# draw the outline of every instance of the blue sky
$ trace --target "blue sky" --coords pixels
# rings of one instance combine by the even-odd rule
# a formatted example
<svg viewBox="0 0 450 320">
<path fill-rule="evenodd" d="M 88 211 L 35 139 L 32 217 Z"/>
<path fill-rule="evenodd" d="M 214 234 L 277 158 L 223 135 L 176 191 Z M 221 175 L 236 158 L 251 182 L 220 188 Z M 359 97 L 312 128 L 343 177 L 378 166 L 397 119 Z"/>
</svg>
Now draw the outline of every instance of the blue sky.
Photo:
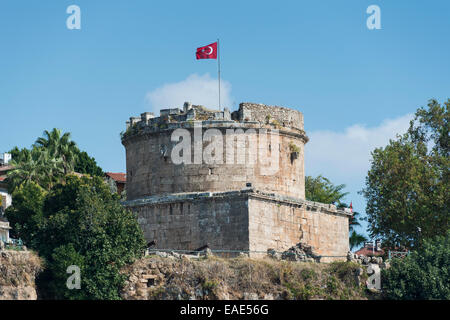
<svg viewBox="0 0 450 320">
<path fill-rule="evenodd" d="M 306 148 L 306 173 L 314 175 L 322 173 L 336 183 L 345 183 L 351 193 L 348 198 L 357 210 L 364 211 L 364 200 L 356 193 L 363 185 L 371 148 L 383 145 L 400 130 L 404 131 L 411 114 L 431 98 L 443 101 L 450 97 L 450 32 L 450 1 L 382 1 L 378 0 L 318 1 L 104 1 L 100 0 L 40 1 L 3 0 L 0 4 L 0 84 L 1 134 L 0 153 L 16 146 L 29 147 L 43 130 L 57 127 L 70 132 L 80 147 L 94 157 L 105 171 L 125 171 L 125 151 L 118 138 L 129 116 L 160 108 L 152 97 L 168 85 L 183 83 L 188 90 L 192 78 L 209 83 L 216 81 L 216 60 L 195 61 L 195 48 L 221 39 L 222 78 L 227 88 L 224 98 L 230 109 L 236 109 L 240 101 L 248 101 L 292 107 L 304 112 L 306 130 L 311 139 Z M 81 30 L 67 30 L 66 25 L 66 8 L 73 3 L 81 7 Z M 381 30 L 370 30 L 366 27 L 367 7 L 376 3 L 381 9 Z M 170 91 L 165 90 L 157 101 L 171 103 Z M 206 99 L 190 102 L 207 104 L 210 100 Z"/>
</svg>

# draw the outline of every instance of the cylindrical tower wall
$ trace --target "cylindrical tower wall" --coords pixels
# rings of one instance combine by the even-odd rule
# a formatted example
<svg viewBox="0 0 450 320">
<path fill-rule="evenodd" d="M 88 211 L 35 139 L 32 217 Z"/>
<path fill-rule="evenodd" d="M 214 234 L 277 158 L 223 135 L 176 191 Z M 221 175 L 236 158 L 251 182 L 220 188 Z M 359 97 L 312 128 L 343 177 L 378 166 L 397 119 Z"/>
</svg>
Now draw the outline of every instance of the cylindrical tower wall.
<svg viewBox="0 0 450 320">
<path fill-rule="evenodd" d="M 250 111 L 240 107 L 242 121 L 191 121 L 170 123 L 166 126 L 152 127 L 142 122 L 140 129 L 122 139 L 126 152 L 127 174 L 127 200 L 133 200 L 149 196 L 188 192 L 208 192 L 240 190 L 249 186 L 262 191 L 276 193 L 297 198 L 305 198 L 304 171 L 304 144 L 308 140 L 303 130 L 303 118 L 300 112 L 283 108 L 283 113 L 292 113 L 289 119 L 297 120 L 294 127 L 292 122 L 287 125 L 278 121 L 276 117 L 264 117 L 262 121 L 257 121 Z M 185 152 L 190 153 L 190 163 L 175 164 L 172 154 L 186 156 Z M 173 136 L 177 129 L 185 130 L 182 139 L 174 141 Z M 189 147 L 180 152 L 180 141 L 187 143 Z M 277 115 L 277 108 L 266 106 L 265 111 L 275 110 L 274 114 Z M 260 118 L 262 113 L 256 113 Z"/>
</svg>

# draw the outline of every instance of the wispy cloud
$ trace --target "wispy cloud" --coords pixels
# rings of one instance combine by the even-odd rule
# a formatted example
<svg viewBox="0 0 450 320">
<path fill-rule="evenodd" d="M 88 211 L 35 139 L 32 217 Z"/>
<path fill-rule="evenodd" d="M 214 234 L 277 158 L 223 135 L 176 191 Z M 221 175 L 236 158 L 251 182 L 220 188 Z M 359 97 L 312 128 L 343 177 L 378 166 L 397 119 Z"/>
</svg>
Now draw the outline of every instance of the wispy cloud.
<svg viewBox="0 0 450 320">
<path fill-rule="evenodd" d="M 384 146 L 388 144 L 389 140 L 395 138 L 397 134 L 401 134 L 405 133 L 413 116 L 411 113 L 398 118 L 385 120 L 378 126 L 372 127 L 356 124 L 346 128 L 342 132 L 328 131 L 314 131 L 309 133 L 310 140 L 305 147 L 305 164 L 306 174 L 311 175 L 316 175 L 321 174 L 340 183 L 363 182 L 368 170 L 370 166 L 370 154 L 375 148 Z"/>
<path fill-rule="evenodd" d="M 194 104 L 203 105 L 210 108 L 218 108 L 218 80 L 212 78 L 208 73 L 203 75 L 193 74 L 189 75 L 186 79 L 179 82 L 165 84 L 147 93 L 146 97 L 146 101 L 151 105 L 152 111 L 157 112 L 161 109 L 168 108 L 181 107 L 186 100 Z M 227 81 L 221 79 L 221 105 L 230 108 L 232 107 L 231 88 L 231 84 Z"/>
</svg>

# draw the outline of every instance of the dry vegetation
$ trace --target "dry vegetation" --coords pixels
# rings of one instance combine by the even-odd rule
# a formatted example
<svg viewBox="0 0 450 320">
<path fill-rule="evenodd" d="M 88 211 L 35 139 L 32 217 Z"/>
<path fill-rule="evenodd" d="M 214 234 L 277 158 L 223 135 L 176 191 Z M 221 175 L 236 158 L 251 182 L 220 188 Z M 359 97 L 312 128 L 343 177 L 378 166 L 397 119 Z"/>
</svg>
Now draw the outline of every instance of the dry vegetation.
<svg viewBox="0 0 450 320">
<path fill-rule="evenodd" d="M 123 299 L 367 299 L 364 289 L 358 285 L 357 274 L 360 266 L 354 263 L 340 262 L 325 264 L 299 262 L 277 261 L 269 258 L 259 259 L 252 259 L 244 257 L 225 259 L 214 257 L 205 258 L 198 260 L 161 258 L 156 256 L 151 256 L 137 262 L 123 271 L 130 276 L 122 293 Z"/>
<path fill-rule="evenodd" d="M 37 297 L 35 286 L 35 277 L 42 269 L 42 261 L 36 254 L 30 251 L 23 251 L 5 250 L 0 252 L 0 300 L 32 299 L 36 299 Z"/>
<path fill-rule="evenodd" d="M 12 286 L 27 285 L 34 286 L 34 280 L 35 276 L 42 268 L 42 262 L 38 255 L 30 251 L 9 251 L 0 251 L 0 286 Z"/>
</svg>

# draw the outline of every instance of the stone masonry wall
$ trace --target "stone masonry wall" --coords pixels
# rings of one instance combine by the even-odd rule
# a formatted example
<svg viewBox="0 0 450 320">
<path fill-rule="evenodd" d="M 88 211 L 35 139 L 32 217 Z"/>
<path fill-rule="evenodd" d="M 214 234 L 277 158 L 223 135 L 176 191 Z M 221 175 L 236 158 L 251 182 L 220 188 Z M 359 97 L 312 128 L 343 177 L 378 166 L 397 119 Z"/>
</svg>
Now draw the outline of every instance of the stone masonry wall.
<svg viewBox="0 0 450 320">
<path fill-rule="evenodd" d="M 177 108 L 161 110 L 159 118 L 150 113 L 144 113 L 139 117 L 132 117 L 127 123 L 127 131 L 122 134 L 122 143 L 126 149 L 127 177 L 127 205 L 136 213 L 148 241 L 157 240 L 156 248 L 193 250 L 208 244 L 211 249 L 265 251 L 270 248 L 280 251 L 286 250 L 300 242 L 313 246 L 317 255 L 346 257 L 348 250 L 348 222 L 349 214 L 332 206 L 305 201 L 304 146 L 309 140 L 305 133 L 302 113 L 288 108 L 251 103 L 241 103 L 238 110 L 230 114 L 229 110 L 215 111 L 185 103 L 183 110 Z M 172 162 L 172 153 L 181 141 L 171 141 L 172 135 L 178 129 L 186 129 L 190 133 L 188 147 L 181 153 L 191 154 L 191 163 L 176 164 Z M 222 155 L 216 162 L 209 162 L 204 159 L 205 152 L 213 139 L 222 139 L 222 145 L 213 150 L 214 155 Z M 207 132 L 215 132 L 210 141 L 197 140 L 196 132 L 202 137 Z M 261 137 L 261 130 L 267 133 L 265 142 Z M 195 161 L 200 144 L 200 161 Z M 244 161 L 239 163 L 237 155 L 244 156 Z M 326 258 L 322 261 L 340 259 L 340 257 Z M 276 162 L 270 155 L 278 155 Z M 228 144 L 228 138 L 232 138 L 232 145 Z"/>
<path fill-rule="evenodd" d="M 320 261 L 345 260 L 348 252 L 348 213 L 331 205 L 325 205 L 300 199 L 265 193 L 254 189 L 249 188 L 240 191 L 209 193 L 184 193 L 173 195 L 149 198 L 125 202 L 138 216 L 138 221 L 143 229 L 147 241 L 156 241 L 156 249 L 167 249 L 194 250 L 207 244 L 213 250 L 231 250 L 254 251 L 253 256 L 264 255 L 269 248 L 280 252 L 284 251 L 300 242 L 313 246 L 316 255 L 327 256 Z"/>
<path fill-rule="evenodd" d="M 247 183 L 251 183 L 253 187 L 264 190 L 300 198 L 305 197 L 304 174 L 304 143 L 301 137 L 282 132 L 274 133 L 278 138 L 278 145 L 270 139 L 272 132 L 268 132 L 265 144 L 258 143 L 259 136 L 257 129 L 251 133 L 246 132 L 253 127 L 240 126 L 235 128 L 228 126 L 224 128 L 217 129 L 220 133 L 219 138 L 223 140 L 222 157 L 224 163 L 174 164 L 171 157 L 172 150 L 177 143 L 171 141 L 172 130 L 164 131 L 157 133 L 136 136 L 126 142 L 127 186 L 127 194 L 128 200 L 148 196 L 184 192 L 224 191 L 239 190 L 246 187 Z M 278 156 L 278 161 L 270 160 L 264 164 L 258 158 L 253 163 L 249 161 L 250 153 L 254 156 L 267 155 L 268 160 L 272 154 Z M 291 145 L 298 147 L 298 155 L 296 159 L 291 158 Z M 227 156 L 231 151 L 234 155 L 234 160 L 232 164 L 227 164 Z M 227 139 L 234 139 L 233 151 L 227 145 Z M 237 154 L 245 156 L 245 163 L 238 163 Z M 191 153 L 193 159 L 195 153 L 192 140 Z M 275 168 L 279 168 L 276 172 L 266 172 Z M 203 149 L 207 148 L 209 142 L 205 142 Z M 194 133 L 193 129 L 191 135 L 193 141 Z M 214 124 L 213 128 L 218 125 Z M 257 149 L 258 145 L 261 150 Z"/>
<path fill-rule="evenodd" d="M 348 215 L 339 212 L 332 206 L 320 205 L 316 207 L 306 204 L 312 202 L 306 202 L 302 205 L 288 201 L 274 201 L 274 199 L 263 199 L 258 197 L 249 199 L 249 227 L 250 251 L 264 251 L 271 248 L 277 251 L 284 251 L 296 244 L 300 242 L 310 245 L 314 248 L 314 253 L 321 256 L 334 256 L 321 258 L 322 262 L 338 260 L 345 260 L 349 250 L 348 235 Z"/>
<path fill-rule="evenodd" d="M 0 250 L 0 300 L 37 300 L 37 295 L 35 281 L 36 276 L 42 271 L 42 262 L 36 253 L 30 251 Z"/>
<path fill-rule="evenodd" d="M 238 193 L 213 197 L 207 195 L 195 194 L 186 195 L 178 198 L 174 197 L 160 198 L 154 201 L 149 201 L 132 205 L 133 211 L 137 214 L 139 223 L 143 230 L 147 241 L 156 240 L 156 248 L 163 249 L 194 250 L 207 244 L 213 249 L 234 250 L 248 250 L 248 201 L 246 196 Z"/>
<path fill-rule="evenodd" d="M 270 106 L 262 104 L 250 103 L 241 103 L 238 110 L 239 120 L 244 121 L 256 121 L 262 124 L 271 123 L 274 121 L 278 122 L 281 126 L 304 130 L 304 126 L 303 115 L 301 112 L 291 109 L 283 107 L 277 106 Z"/>
</svg>

